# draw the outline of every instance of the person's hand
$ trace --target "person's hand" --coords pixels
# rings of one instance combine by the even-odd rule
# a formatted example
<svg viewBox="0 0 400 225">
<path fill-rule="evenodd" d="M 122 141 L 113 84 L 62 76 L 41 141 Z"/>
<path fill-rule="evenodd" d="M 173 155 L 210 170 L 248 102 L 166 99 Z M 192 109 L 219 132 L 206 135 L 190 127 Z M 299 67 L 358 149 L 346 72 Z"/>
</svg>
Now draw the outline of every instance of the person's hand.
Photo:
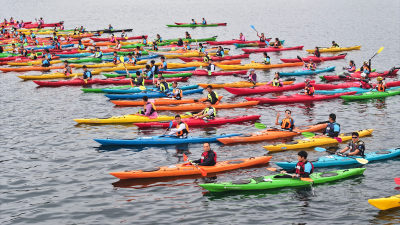
<svg viewBox="0 0 400 225">
<path fill-rule="evenodd" d="M 286 174 L 288 172 L 284 170 L 283 170 L 280 172 Z"/>
<path fill-rule="evenodd" d="M 170 128 L 168 126 L 167 131 L 170 131 Z"/>
<path fill-rule="evenodd" d="M 281 116 L 280 115 L 279 111 L 277 114 L 277 117 Z"/>
</svg>

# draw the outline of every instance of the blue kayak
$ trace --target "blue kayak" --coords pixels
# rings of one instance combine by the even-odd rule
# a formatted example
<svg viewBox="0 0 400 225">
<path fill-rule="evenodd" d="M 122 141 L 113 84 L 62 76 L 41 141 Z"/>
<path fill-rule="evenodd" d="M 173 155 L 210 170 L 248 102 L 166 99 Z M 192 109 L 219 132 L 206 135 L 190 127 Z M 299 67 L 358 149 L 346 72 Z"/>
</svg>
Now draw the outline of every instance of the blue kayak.
<svg viewBox="0 0 400 225">
<path fill-rule="evenodd" d="M 162 68 L 160 71 L 162 74 L 162 71 L 192 71 L 196 69 L 196 67 L 187 67 L 183 68 L 169 69 L 164 70 Z M 113 71 L 119 74 L 126 74 L 126 70 L 116 70 L 118 71 Z M 132 70 L 131 72 L 131 70 L 128 72 L 133 74 L 136 73 L 136 70 Z M 138 71 L 141 72 L 141 70 Z"/>
<path fill-rule="evenodd" d="M 115 94 L 123 94 L 132 93 L 149 92 L 158 92 L 156 87 L 147 88 L 146 90 L 141 90 L 137 87 L 132 87 L 134 88 L 120 89 L 102 89 L 102 92 L 106 93 Z M 186 90 L 195 89 L 199 87 L 198 85 L 190 85 L 186 86 L 178 87 L 182 90 Z"/>
<path fill-rule="evenodd" d="M 55 55 L 60 57 L 61 58 L 80 58 L 92 56 L 95 54 L 91 53 L 77 53 L 75 54 L 55 54 Z M 103 53 L 103 56 L 113 55 L 113 52 L 109 52 L 111 53 Z"/>
<path fill-rule="evenodd" d="M 148 55 L 150 56 L 146 56 L 138 57 L 137 59 L 138 61 L 142 60 L 151 59 L 159 57 L 159 55 Z M 105 62 L 112 62 L 113 60 L 113 58 L 106 58 L 102 60 Z M 127 61 L 130 59 L 128 57 L 124 57 L 124 60 Z"/>
<path fill-rule="evenodd" d="M 331 67 L 324 68 L 312 70 L 298 70 L 291 72 L 279 72 L 280 76 L 295 76 L 308 75 L 312 75 L 326 72 L 330 72 L 335 70 L 335 66 L 331 66 Z"/>
<path fill-rule="evenodd" d="M 374 89 L 367 89 L 356 87 L 352 87 L 350 88 L 341 89 L 325 90 L 315 90 L 315 94 L 323 94 L 328 95 L 342 93 L 348 92 L 352 92 L 356 91 L 357 93 L 355 94 L 360 94 L 372 91 L 377 91 Z M 390 88 L 386 89 L 387 91 L 395 89 L 399 87 L 393 87 L 395 88 Z"/>
<path fill-rule="evenodd" d="M 50 49 L 54 49 L 56 47 L 52 45 L 48 45 L 50 46 L 33 47 L 29 47 L 25 49 L 29 50 L 33 50 L 31 49 L 36 50 Z M 63 48 L 73 47 L 75 45 L 73 44 L 67 44 L 65 45 L 61 45 L 62 49 Z"/>
<path fill-rule="evenodd" d="M 325 156 L 321 157 L 316 161 L 311 161 L 313 164 L 315 169 L 316 168 L 336 166 L 344 166 L 356 164 L 359 164 L 357 160 L 354 158 L 358 158 L 356 157 L 350 157 L 335 155 L 331 155 L 329 156 Z M 395 148 L 397 149 L 382 150 L 365 154 L 364 160 L 365 159 L 371 162 L 372 161 L 384 160 L 400 156 L 400 148 Z M 276 165 L 286 170 L 290 169 L 294 169 L 296 166 L 297 162 L 276 162 Z"/>
<path fill-rule="evenodd" d="M 190 136 L 186 138 L 179 138 L 175 136 L 167 135 L 160 136 L 142 137 L 134 139 L 93 139 L 97 142 L 104 146 L 106 145 L 111 146 L 109 145 L 120 146 L 132 146 L 139 145 L 143 146 L 166 145 L 173 145 L 191 143 L 196 143 L 217 142 L 217 138 L 221 138 L 237 136 L 242 134 L 228 134 L 224 135 L 205 137 L 192 137 Z"/>
<path fill-rule="evenodd" d="M 148 93 L 143 93 L 129 94 L 131 95 L 125 94 L 106 94 L 105 96 L 109 98 L 110 100 L 127 99 L 140 99 L 146 96 L 149 98 L 159 98 L 168 97 L 168 95 L 163 93 L 157 92 L 152 92 Z M 197 89 L 182 91 L 182 94 L 185 95 L 193 94 L 198 93 L 202 93 L 204 89 L 200 88 L 201 89 Z"/>
</svg>

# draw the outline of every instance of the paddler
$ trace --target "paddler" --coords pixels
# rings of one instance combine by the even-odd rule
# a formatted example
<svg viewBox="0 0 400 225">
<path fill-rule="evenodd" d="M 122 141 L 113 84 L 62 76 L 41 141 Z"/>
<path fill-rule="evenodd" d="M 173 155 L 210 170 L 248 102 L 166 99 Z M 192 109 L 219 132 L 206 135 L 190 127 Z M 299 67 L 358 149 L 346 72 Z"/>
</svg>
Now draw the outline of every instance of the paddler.
<svg viewBox="0 0 400 225">
<path fill-rule="evenodd" d="M 169 84 L 166 82 L 164 77 L 161 77 L 159 80 L 159 84 L 158 88 L 161 93 L 168 93 L 170 91 L 169 88 Z"/>
<path fill-rule="evenodd" d="M 193 18 L 191 23 L 192 25 L 196 25 L 197 23 Z"/>
<path fill-rule="evenodd" d="M 186 31 L 185 34 L 185 39 L 192 39 L 192 38 L 188 31 Z"/>
<path fill-rule="evenodd" d="M 224 54 L 224 50 L 222 46 L 218 46 L 217 53 L 216 51 L 216 56 L 223 57 L 225 53 Z"/>
<path fill-rule="evenodd" d="M 152 76 L 154 76 L 158 74 L 159 74 L 159 69 L 158 65 L 155 65 L 155 60 L 151 60 L 150 64 Z"/>
<path fill-rule="evenodd" d="M 122 46 L 119 40 L 116 40 L 116 44 L 114 48 L 115 49 L 119 50 L 119 48 L 120 50 Z"/>
<path fill-rule="evenodd" d="M 109 42 L 110 41 L 112 43 L 116 43 L 116 39 L 114 35 L 115 34 L 111 34 Z"/>
<path fill-rule="evenodd" d="M 126 63 L 132 65 L 136 65 L 137 59 L 135 55 L 132 55 L 132 53 L 128 53 L 128 59 Z"/>
<path fill-rule="evenodd" d="M 86 65 L 84 65 L 83 68 L 84 72 L 83 73 L 83 78 L 85 82 L 86 84 L 87 82 L 87 81 L 92 79 L 92 73 L 88 70 Z"/>
<path fill-rule="evenodd" d="M 313 85 L 312 85 L 310 80 L 308 79 L 306 79 L 305 82 L 305 87 L 304 91 L 305 95 L 312 96 L 314 95 L 315 90 Z"/>
<path fill-rule="evenodd" d="M 316 64 L 312 61 L 314 60 L 310 59 L 309 62 L 304 64 L 305 65 L 305 69 L 306 68 L 309 70 L 315 70 L 316 68 Z"/>
<path fill-rule="evenodd" d="M 118 55 L 116 51 L 113 52 L 113 57 L 112 61 L 114 65 L 116 65 L 120 63 L 120 61 Z"/>
<path fill-rule="evenodd" d="M 160 60 L 161 58 L 161 64 L 159 68 L 159 70 L 167 70 L 168 66 L 167 62 L 166 61 L 164 56 L 161 56 Z"/>
<path fill-rule="evenodd" d="M 279 120 L 280 114 L 278 111 L 276 118 L 275 124 L 281 126 L 281 129 L 292 131 L 294 128 L 295 127 L 294 120 L 291 116 L 291 111 L 288 109 L 286 109 L 285 112 L 285 118 L 280 121 Z"/>
<path fill-rule="evenodd" d="M 371 81 L 368 75 L 368 74 L 365 73 L 361 73 L 360 86 L 360 87 L 365 89 L 369 89 L 373 88 L 373 86 Z"/>
<path fill-rule="evenodd" d="M 279 87 L 277 86 L 282 87 L 283 85 L 282 80 L 281 80 L 279 72 L 275 72 L 275 74 L 273 80 L 269 81 L 267 84 L 267 85 L 271 85 L 270 84 L 275 87 Z"/>
<path fill-rule="evenodd" d="M 140 72 L 138 71 L 136 71 L 136 77 L 131 77 L 133 84 L 135 84 L 137 86 L 144 86 L 145 84 L 145 79 L 144 74 L 140 74 Z"/>
<path fill-rule="evenodd" d="M 239 36 L 239 40 L 242 41 L 246 41 L 245 37 L 242 32 L 241 34 L 240 32 Z"/>
<path fill-rule="evenodd" d="M 339 45 L 334 41 L 332 41 L 332 46 L 330 47 L 335 48 L 339 48 Z"/>
<path fill-rule="evenodd" d="M 179 87 L 178 89 L 178 85 L 177 81 L 174 81 L 172 84 L 172 88 L 173 88 L 171 93 L 170 96 L 171 97 L 176 99 L 177 100 L 181 100 L 183 96 L 182 90 Z"/>
<path fill-rule="evenodd" d="M 111 31 L 115 30 L 114 29 L 112 25 L 110 24 L 109 23 L 108 29 Z"/>
<path fill-rule="evenodd" d="M 271 63 L 270 58 L 267 53 L 268 52 L 264 52 L 263 55 L 264 56 L 263 59 L 263 63 L 267 65 L 269 65 Z"/>
<path fill-rule="evenodd" d="M 72 69 L 68 63 L 68 61 L 66 60 L 64 60 L 64 65 L 63 72 L 66 77 L 69 77 L 72 73 Z"/>
<path fill-rule="evenodd" d="M 207 25 L 207 20 L 206 22 L 205 18 L 202 18 L 202 25 Z"/>
<path fill-rule="evenodd" d="M 332 114 L 329 114 L 328 124 L 324 132 L 322 133 L 325 135 L 332 138 L 337 137 L 339 137 L 338 136 L 340 132 L 340 124 L 336 123 L 336 115 L 334 113 L 330 113 Z"/>
<path fill-rule="evenodd" d="M 177 42 L 177 45 L 178 47 L 182 47 L 184 43 L 183 42 L 182 38 L 179 38 Z"/>
<path fill-rule="evenodd" d="M 145 70 L 142 72 L 146 74 L 146 79 L 152 79 L 153 78 L 153 74 L 151 70 L 150 65 L 146 65 Z"/>
<path fill-rule="evenodd" d="M 348 70 L 346 71 L 352 73 L 356 72 L 356 66 L 353 60 L 350 60 L 349 65 L 348 67 L 344 67 L 344 69 Z"/>
<path fill-rule="evenodd" d="M 365 149 L 365 145 L 363 141 L 359 140 L 359 133 L 357 132 L 353 132 L 352 135 L 352 139 L 346 147 L 339 152 L 340 153 L 346 156 L 353 156 L 355 155 L 360 156 L 364 156 Z M 344 153 L 349 150 L 351 151 L 348 153 Z"/>
<path fill-rule="evenodd" d="M 180 138 L 187 138 L 187 137 L 189 133 L 189 128 L 187 124 L 181 120 L 181 116 L 180 115 L 176 115 L 175 118 L 176 126 L 177 127 L 172 129 L 168 128 L 167 131 L 170 130 L 169 135 L 175 135 Z"/>
<path fill-rule="evenodd" d="M 145 116 L 154 118 L 158 117 L 158 114 L 157 114 L 155 105 L 151 102 L 149 100 L 147 96 L 142 97 L 144 104 L 144 109 L 139 112 L 141 114 Z"/>
<path fill-rule="evenodd" d="M 248 76 L 248 81 L 252 83 L 254 84 L 252 85 L 256 85 L 257 81 L 257 76 L 254 69 L 250 69 L 250 72 Z"/>
<path fill-rule="evenodd" d="M 203 61 L 206 63 L 208 63 L 211 59 L 209 55 L 208 56 L 208 52 L 203 53 L 206 55 L 203 57 Z"/>
<path fill-rule="evenodd" d="M 164 41 L 163 40 L 161 36 L 159 35 L 161 34 L 157 34 L 156 37 L 157 38 L 153 41 L 156 43 L 160 43 Z"/>
<path fill-rule="evenodd" d="M 205 143 L 203 144 L 203 148 L 204 152 L 202 154 L 200 160 L 190 161 L 189 164 L 195 164 L 201 166 L 214 166 L 217 162 L 217 157 L 216 153 L 212 150 L 211 151 L 210 145 L 209 143 Z"/>
<path fill-rule="evenodd" d="M 371 72 L 371 68 L 368 62 L 366 61 L 364 61 L 364 62 L 361 68 L 360 67 L 360 72 L 361 72 L 367 75 L 367 77 L 370 73 Z"/>
<path fill-rule="evenodd" d="M 37 53 L 32 49 L 30 55 L 29 54 L 29 59 L 36 60 L 38 57 Z"/>
<path fill-rule="evenodd" d="M 48 49 L 46 49 L 46 53 L 45 56 L 44 54 L 45 58 L 42 62 L 42 67 L 49 67 L 50 65 L 51 58 L 51 54 L 50 54 Z"/>
<path fill-rule="evenodd" d="M 208 85 L 206 89 L 208 93 L 207 98 L 211 103 L 211 104 L 215 104 L 219 101 L 218 94 L 212 90 L 212 86 L 210 85 Z"/>
<path fill-rule="evenodd" d="M 286 171 L 284 170 L 280 172 L 285 173 L 295 173 L 295 174 L 291 176 L 294 178 L 307 178 L 313 173 L 314 169 L 314 167 L 312 163 L 307 160 L 308 154 L 306 151 L 300 151 L 298 154 L 298 162 L 296 166 L 293 170 Z"/>
<path fill-rule="evenodd" d="M 184 50 L 191 50 L 191 48 L 188 41 L 184 41 Z"/>
<path fill-rule="evenodd" d="M 100 47 L 96 47 L 96 51 L 94 55 L 95 58 L 97 58 L 101 59 L 103 55 L 103 53 L 100 49 Z"/>
<path fill-rule="evenodd" d="M 282 45 L 281 40 L 280 42 L 279 38 L 275 38 L 275 41 L 273 47 L 278 48 L 280 48 Z"/>
<path fill-rule="evenodd" d="M 320 47 L 315 47 L 314 53 L 313 53 L 315 57 L 318 57 L 318 59 L 321 55 L 319 48 Z"/>
<path fill-rule="evenodd" d="M 210 58 L 209 57 L 209 62 L 207 63 L 209 63 L 207 67 L 208 75 L 212 75 L 212 72 L 214 72 L 216 67 L 215 64 L 214 64 L 212 59 Z"/>
<path fill-rule="evenodd" d="M 217 112 L 215 108 L 212 105 L 210 100 L 206 100 L 205 102 L 206 108 L 205 108 L 200 112 L 194 115 L 194 118 L 199 119 L 211 120 L 215 118 L 217 114 Z"/>
<path fill-rule="evenodd" d="M 199 43 L 199 45 L 198 49 L 199 53 L 205 53 L 205 49 L 202 43 Z"/>
<path fill-rule="evenodd" d="M 80 39 L 78 42 L 78 50 L 85 50 L 86 48 L 86 46 L 82 44 L 82 42 Z"/>
<path fill-rule="evenodd" d="M 377 79 L 378 83 L 376 87 L 377 91 L 381 92 L 385 92 L 387 88 L 387 87 L 382 77 L 381 76 L 377 77 Z"/>
<path fill-rule="evenodd" d="M 127 39 L 127 35 L 123 29 L 120 37 L 126 39 Z"/>
<path fill-rule="evenodd" d="M 141 57 L 142 56 L 142 52 L 140 46 L 136 46 L 134 53 L 135 53 L 136 57 Z"/>
<path fill-rule="evenodd" d="M 142 37 L 142 44 L 146 46 L 148 42 L 147 39 L 147 38 L 144 34 Z"/>
</svg>

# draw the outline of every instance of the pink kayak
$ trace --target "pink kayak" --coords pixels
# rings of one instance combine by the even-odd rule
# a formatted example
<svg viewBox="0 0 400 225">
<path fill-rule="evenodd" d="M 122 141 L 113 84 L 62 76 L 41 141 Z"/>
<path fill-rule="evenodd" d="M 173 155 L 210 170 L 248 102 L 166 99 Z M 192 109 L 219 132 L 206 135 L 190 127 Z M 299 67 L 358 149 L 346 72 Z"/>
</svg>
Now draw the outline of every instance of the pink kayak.
<svg viewBox="0 0 400 225">
<path fill-rule="evenodd" d="M 83 79 L 78 78 L 76 79 L 67 80 L 49 81 L 41 81 L 37 80 L 33 81 L 33 82 L 42 87 L 50 87 L 71 86 L 80 86 L 96 84 L 102 85 L 111 84 L 130 84 L 130 79 L 111 79 L 113 78 L 105 79 L 94 79 L 88 80 L 86 84 Z M 180 82 L 184 82 L 188 80 L 187 76 L 186 78 L 172 78 L 164 79 L 168 82 L 173 82 L 175 81 Z M 145 84 L 150 84 L 154 81 L 152 80 L 145 80 Z"/>
<path fill-rule="evenodd" d="M 257 120 L 262 116 L 260 115 L 251 115 L 247 116 L 225 117 L 218 117 L 214 119 L 210 120 L 188 118 L 182 120 L 190 127 L 197 126 L 210 126 L 221 125 L 229 123 L 238 123 L 248 121 L 253 121 Z M 149 122 L 147 123 L 134 123 L 134 126 L 135 125 L 142 129 L 145 128 L 168 128 L 169 126 L 169 122 Z M 176 128 L 176 122 L 174 121 L 172 126 Z"/>
<path fill-rule="evenodd" d="M 310 56 L 302 58 L 302 60 L 305 62 L 309 62 L 312 58 L 313 62 L 317 63 L 321 62 L 334 60 L 343 59 L 346 57 L 347 53 L 344 53 L 336 56 L 324 57 L 320 57 Z M 295 58 L 291 59 L 279 59 L 282 61 L 286 63 L 301 62 L 298 58 Z"/>
<path fill-rule="evenodd" d="M 254 94 L 271 93 L 289 91 L 293 90 L 297 90 L 305 88 L 305 83 L 303 82 L 291 85 L 285 85 L 281 87 L 272 86 L 268 85 L 259 86 L 252 88 L 238 88 L 224 87 L 224 89 L 231 93 L 235 95 L 249 95 Z"/>
<path fill-rule="evenodd" d="M 205 76 L 218 76 L 235 75 L 242 75 L 247 74 L 247 70 L 233 71 L 220 71 L 212 72 L 211 75 L 209 75 L 207 70 L 194 70 L 196 71 L 192 71 L 192 75 Z"/>
<path fill-rule="evenodd" d="M 359 72 L 356 72 L 346 76 L 347 75 L 329 75 L 321 76 L 321 79 L 328 81 L 348 80 L 357 80 L 361 78 L 361 72 L 357 71 Z M 396 70 L 385 71 L 381 73 L 377 72 L 373 72 L 369 74 L 369 77 L 372 78 L 379 77 L 379 76 L 383 77 L 390 76 L 395 76 L 397 73 L 399 69 L 394 69 Z"/>
<path fill-rule="evenodd" d="M 241 44 L 258 43 L 265 43 L 263 42 L 258 41 L 260 40 L 249 41 L 233 40 L 229 40 L 227 41 L 206 41 L 208 44 L 213 45 L 226 45 Z M 268 41 L 272 40 L 270 39 L 270 38 L 266 40 Z"/>
<path fill-rule="evenodd" d="M 129 40 L 142 39 L 142 36 L 133 36 L 131 37 L 124 38 L 120 37 L 115 38 L 118 40 Z M 110 41 L 110 38 L 101 38 L 91 37 L 90 39 L 94 41 L 95 42 Z M 147 38 L 149 36 L 145 35 L 143 35 Z"/>
<path fill-rule="evenodd" d="M 225 26 L 228 24 L 226 23 L 211 23 L 206 25 L 213 25 L 217 24 L 219 26 Z M 185 25 L 190 23 L 179 23 L 175 22 L 176 25 Z M 199 25 L 203 25 L 201 23 L 197 23 Z"/>
<path fill-rule="evenodd" d="M 239 55 L 225 56 L 221 57 L 215 56 L 211 56 L 211 59 L 214 61 L 219 61 L 235 59 L 245 58 L 249 58 L 249 54 L 243 54 Z M 181 57 L 178 59 L 180 59 L 185 62 L 199 61 L 203 61 L 203 58 L 201 57 Z"/>
<path fill-rule="evenodd" d="M 347 83 L 333 84 L 314 84 L 315 91 L 316 90 L 327 90 L 340 89 L 354 87 L 360 87 L 360 82 L 345 82 Z M 386 82 L 386 86 L 389 88 L 390 87 L 395 87 L 400 86 L 400 81 L 395 81 L 391 82 Z M 376 87 L 376 84 L 373 84 L 373 87 Z"/>
<path fill-rule="evenodd" d="M 310 96 L 302 94 L 286 95 L 279 96 L 275 97 L 266 98 L 260 97 L 256 98 L 252 97 L 246 97 L 245 99 L 249 101 L 259 101 L 259 104 L 270 104 L 291 103 L 308 102 L 326 100 L 331 99 L 338 98 L 343 95 L 352 95 L 358 93 L 356 92 L 347 92 L 345 93 L 340 93 L 332 95 L 318 95 Z"/>
<path fill-rule="evenodd" d="M 60 27 L 61 25 L 61 23 L 48 23 L 46 24 L 47 23 L 43 24 L 42 23 L 41 28 L 48 27 Z M 30 24 L 26 24 L 25 23 L 24 28 L 28 29 L 31 28 L 36 28 L 40 25 L 37 23 L 32 23 Z"/>
<path fill-rule="evenodd" d="M 296 50 L 302 50 L 304 46 L 296 46 L 294 47 L 283 47 L 279 48 L 271 47 L 264 48 L 248 49 L 241 49 L 246 53 L 251 53 L 268 52 L 277 52 L 281 51 Z"/>
</svg>

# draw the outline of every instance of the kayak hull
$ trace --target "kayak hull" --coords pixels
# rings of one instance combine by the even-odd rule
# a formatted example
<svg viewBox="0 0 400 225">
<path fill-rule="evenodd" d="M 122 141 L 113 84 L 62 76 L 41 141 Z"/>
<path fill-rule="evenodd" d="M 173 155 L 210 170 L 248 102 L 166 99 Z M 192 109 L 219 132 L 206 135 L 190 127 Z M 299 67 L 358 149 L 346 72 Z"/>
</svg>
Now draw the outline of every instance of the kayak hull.
<svg viewBox="0 0 400 225">
<path fill-rule="evenodd" d="M 146 96 L 149 98 L 153 98 L 168 97 L 167 94 L 162 93 L 158 92 L 152 92 L 150 93 L 145 93 L 127 94 L 106 94 L 105 96 L 111 100 L 126 99 L 140 99 Z M 193 94 L 198 93 L 202 93 L 204 89 L 200 88 L 202 89 L 197 89 L 182 91 L 182 94 L 185 95 Z"/>
<path fill-rule="evenodd" d="M 314 63 L 318 63 L 326 61 L 336 60 L 343 59 L 345 58 L 347 54 L 345 52 L 344 54 L 336 55 L 338 56 L 322 57 L 308 56 L 301 59 L 305 62 L 310 62 L 311 59 Z M 288 63 L 297 62 L 301 62 L 298 58 L 294 58 L 292 59 L 279 59 L 283 62 Z"/>
<path fill-rule="evenodd" d="M 119 116 L 115 116 L 108 118 L 99 118 L 79 119 L 74 119 L 74 121 L 80 124 L 113 124 L 132 123 L 149 122 L 170 121 L 174 119 L 174 116 L 169 116 L 161 115 L 157 117 L 153 118 L 141 115 L 134 114 L 130 114 L 128 115 Z M 190 116 L 186 115 L 181 115 L 182 118 L 187 118 Z"/>
<path fill-rule="evenodd" d="M 300 94 L 290 95 L 286 95 L 274 97 L 267 98 L 259 97 L 245 97 L 246 100 L 251 101 L 257 101 L 261 102 L 258 104 L 279 104 L 294 103 L 309 102 L 327 100 L 338 98 L 343 95 L 347 95 L 354 94 L 357 92 L 348 92 L 344 93 L 340 93 L 331 95 L 315 95 L 311 96 Z"/>
<path fill-rule="evenodd" d="M 222 69 L 223 70 L 239 70 L 258 69 L 270 69 L 275 68 L 292 67 L 296 67 L 303 66 L 304 63 L 303 62 L 299 62 L 297 63 L 289 63 L 275 64 L 271 64 L 253 63 L 242 65 L 215 65 L 218 67 Z"/>
<path fill-rule="evenodd" d="M 385 98 L 390 96 L 399 95 L 400 95 L 400 89 L 396 89 L 398 90 L 391 90 L 383 92 L 376 91 L 368 92 L 357 95 L 347 95 L 341 96 L 341 98 L 347 101 L 364 100 L 368 99 Z"/>
<path fill-rule="evenodd" d="M 303 89 L 305 87 L 305 83 L 303 82 L 304 83 L 299 83 L 291 85 L 285 85 L 281 87 L 277 87 L 268 85 L 259 86 L 254 88 L 236 88 L 224 87 L 225 90 L 232 94 L 237 95 L 250 95 L 254 94 L 271 93 L 283 92 L 286 91 Z"/>
<path fill-rule="evenodd" d="M 384 198 L 374 199 L 369 199 L 368 202 L 375 207 L 381 210 L 387 210 L 393 208 L 400 207 L 400 195 L 395 195 L 393 196 Z"/>
<path fill-rule="evenodd" d="M 278 52 L 282 51 L 297 50 L 302 50 L 304 46 L 297 46 L 293 47 L 283 47 L 279 48 L 271 47 L 264 48 L 248 49 L 242 49 L 243 52 L 248 53 L 253 53 L 270 52 Z"/>
<path fill-rule="evenodd" d="M 330 72 L 335 70 L 335 66 L 331 66 L 331 67 L 324 68 L 312 70 L 299 70 L 291 72 L 280 72 L 279 75 L 282 76 L 297 76 L 308 75 L 312 75 L 326 72 Z"/>
<path fill-rule="evenodd" d="M 360 50 L 361 48 L 361 46 L 354 46 L 350 47 L 339 47 L 323 48 L 319 48 L 319 50 L 321 53 L 330 52 L 339 52 L 343 51 Z M 315 50 L 313 49 L 307 49 L 306 51 L 309 53 L 314 53 Z"/>
</svg>

